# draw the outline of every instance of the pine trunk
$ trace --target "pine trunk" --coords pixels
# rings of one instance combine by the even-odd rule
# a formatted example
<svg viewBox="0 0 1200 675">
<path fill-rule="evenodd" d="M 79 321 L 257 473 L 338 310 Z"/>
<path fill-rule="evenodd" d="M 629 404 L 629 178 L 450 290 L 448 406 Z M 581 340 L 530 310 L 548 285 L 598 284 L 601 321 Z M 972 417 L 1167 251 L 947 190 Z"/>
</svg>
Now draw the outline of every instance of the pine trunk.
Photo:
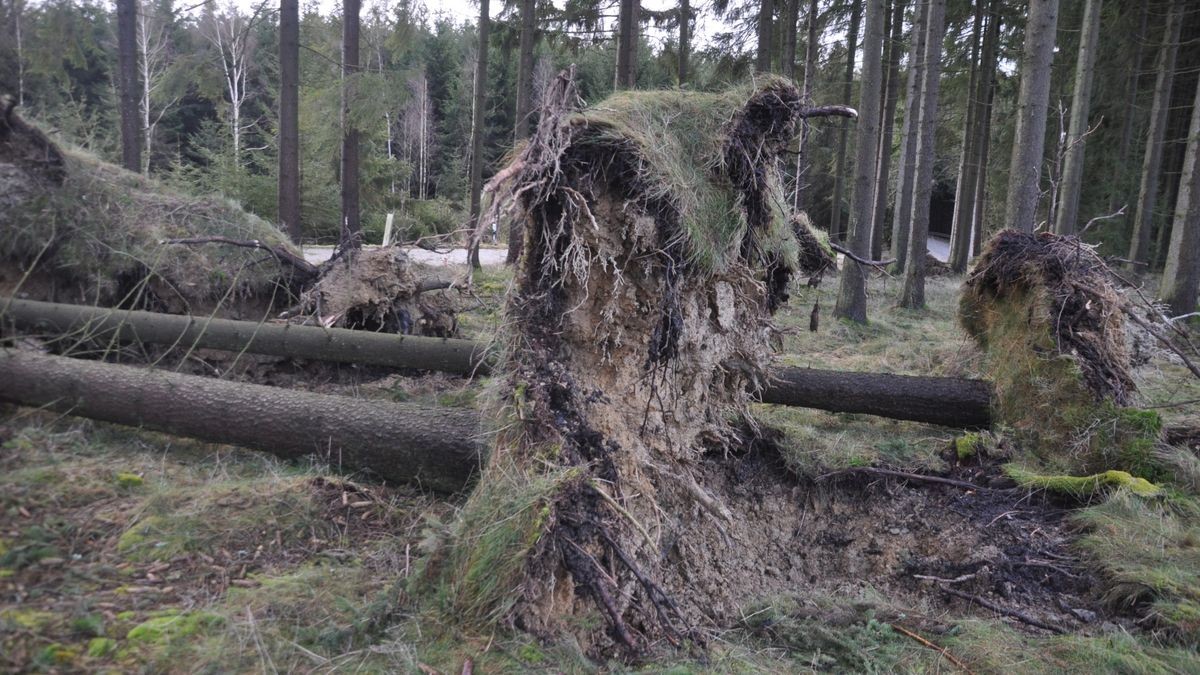
<svg viewBox="0 0 1200 675">
<path fill-rule="evenodd" d="M 1044 158 L 1044 144 L 1052 61 L 1055 43 L 1058 12 L 1058 0 L 1030 0 L 1025 36 L 1024 52 L 1020 67 L 1021 79 L 1018 98 L 1016 128 L 1010 165 L 1006 212 L 1006 223 L 1009 228 L 1030 233 L 1035 229 L 1040 189 L 1041 168 Z"/>
<path fill-rule="evenodd" d="M 690 48 L 690 23 L 692 14 L 689 0 L 681 0 L 679 7 L 679 36 L 677 82 L 678 86 L 682 87 L 686 84 L 688 77 L 688 64 Z"/>
<path fill-rule="evenodd" d="M 301 245 L 302 229 L 300 210 L 300 169 L 298 115 L 299 53 L 299 27 L 298 0 L 281 0 L 280 7 L 279 50 L 280 78 L 279 103 L 279 143 L 277 201 L 279 226 L 287 232 L 295 244 Z"/>
<path fill-rule="evenodd" d="M 875 202 L 872 214 L 873 228 L 871 254 L 872 259 L 882 260 L 887 219 L 886 216 L 890 178 L 895 119 L 899 88 L 899 67 L 903 26 L 903 19 L 906 0 L 893 0 L 892 15 L 890 19 L 888 47 L 886 60 L 887 66 L 884 107 L 875 181 Z"/>
<path fill-rule="evenodd" d="M 478 41 L 477 58 L 474 76 L 472 115 L 470 177 L 470 212 L 469 216 L 472 232 L 481 232 L 482 203 L 483 139 L 484 132 L 488 59 L 488 46 L 490 27 L 489 0 L 480 0 L 480 17 L 478 27 Z M 479 254 L 480 237 L 473 236 L 470 245 L 470 265 L 476 269 L 481 269 Z"/>
<path fill-rule="evenodd" d="M 914 10 L 914 21 L 911 31 L 908 59 L 908 76 L 904 119 L 902 125 L 893 214 L 892 241 L 892 256 L 895 260 L 893 271 L 899 273 L 905 272 L 911 229 L 911 214 L 913 175 L 915 171 L 919 113 L 921 103 L 921 86 L 924 68 L 925 41 L 927 32 L 929 0 L 917 0 Z"/>
<path fill-rule="evenodd" d="M 841 214 L 844 189 L 849 131 L 847 124 L 842 124 L 838 134 L 838 144 L 834 174 L 834 182 L 829 229 L 830 237 L 837 240 L 845 239 L 842 231 Z M 842 100 L 848 101 L 852 99 L 854 70 L 863 0 L 853 0 L 847 40 L 847 49 Z"/>
<path fill-rule="evenodd" d="M 811 103 L 813 87 L 815 81 L 819 51 L 818 36 L 818 0 L 811 0 L 807 18 L 807 33 L 805 65 L 802 88 L 802 98 L 807 103 Z M 807 153 L 809 126 L 807 120 L 802 120 L 800 124 L 793 202 L 793 209 L 798 212 L 808 210 L 805 198 L 805 177 L 809 169 Z"/>
<path fill-rule="evenodd" d="M 518 141 L 528 138 L 532 127 L 533 77 L 536 28 L 536 0 L 520 0 L 520 14 L 521 26 L 519 40 L 519 49 L 515 111 L 515 121 L 514 138 Z"/>
<path fill-rule="evenodd" d="M 341 162 L 341 209 L 342 220 L 339 247 L 357 249 L 362 247 L 362 237 L 359 192 L 359 132 L 354 123 L 352 109 L 356 96 L 357 74 L 359 70 L 359 56 L 360 0 L 344 0 L 343 51 L 342 126 L 343 130 Z"/>
<path fill-rule="evenodd" d="M 133 173 L 141 171 L 142 138 L 139 118 L 137 34 L 137 22 L 138 4 L 137 0 L 117 0 L 118 66 L 118 89 L 120 105 L 120 120 L 122 155 L 122 166 Z"/>
<path fill-rule="evenodd" d="M 1170 306 L 1172 314 L 1179 316 L 1197 311 L 1197 295 L 1200 288 L 1200 169 L 1197 165 L 1200 160 L 1200 80 L 1198 80 L 1188 133 L 1188 140 L 1175 208 L 1174 218 L 1160 292 L 1161 299 Z"/>
<path fill-rule="evenodd" d="M 772 41 L 774 30 L 773 22 L 774 6 L 775 0 L 760 0 L 757 28 L 757 42 L 755 66 L 756 72 L 761 73 L 770 72 L 772 63 Z"/>
<path fill-rule="evenodd" d="M 477 412 L 468 409 L 436 408 L 327 395 L 56 356 L 7 349 L 0 351 L 0 380 L 5 381 L 0 400 L 212 442 L 261 450 L 290 460 L 316 456 L 336 467 L 353 470 L 368 470 L 392 483 L 412 483 L 441 492 L 458 492 L 479 469 L 485 452 L 481 445 Z"/>
<path fill-rule="evenodd" d="M 1149 15 L 1149 3 L 1142 3 L 1140 7 L 1140 18 L 1137 31 L 1132 40 L 1134 47 L 1133 59 L 1128 72 L 1125 99 L 1125 108 L 1116 164 L 1119 167 L 1126 167 L 1133 142 L 1135 123 L 1138 113 L 1138 104 L 1141 72 L 1145 49 L 1144 45 Z M 1111 192 L 1108 208 L 1108 212 L 1115 212 L 1123 205 L 1128 203 L 1125 185 L 1119 185 Z"/>
<path fill-rule="evenodd" d="M 970 188 L 972 208 L 971 217 L 971 245 L 968 258 L 981 252 L 985 225 L 983 220 L 987 183 L 989 150 L 991 139 L 991 127 L 992 109 L 995 92 L 995 75 L 998 64 L 998 45 L 1002 20 L 1000 12 L 1000 0 L 991 0 L 988 27 L 984 39 L 981 74 L 976 95 L 977 108 L 975 147 L 975 182 Z"/>
<path fill-rule="evenodd" d="M 922 82 L 917 147 L 917 161 L 914 176 L 911 212 L 911 231 L 909 239 L 909 259 L 906 267 L 905 282 L 900 305 L 911 310 L 925 307 L 924 288 L 930 208 L 936 141 L 936 122 L 939 99 L 942 46 L 945 24 L 946 0 L 930 0 Z"/>
<path fill-rule="evenodd" d="M 1078 228 L 1078 214 L 1083 172 L 1084 152 L 1086 142 L 1094 67 L 1099 38 L 1102 0 L 1086 0 L 1075 77 L 1075 88 L 1073 94 L 1064 166 L 1054 232 L 1063 235 L 1074 234 Z"/>
<path fill-rule="evenodd" d="M 849 249 L 863 259 L 871 255 L 875 193 L 873 187 L 877 166 L 882 86 L 882 49 L 884 38 L 884 18 L 886 13 L 886 0 L 865 0 L 863 52 L 863 68 L 858 111 L 852 221 Z M 846 260 L 841 269 L 838 299 L 835 308 L 835 316 L 866 324 L 866 275 L 852 261 Z"/>
<path fill-rule="evenodd" d="M 950 244 L 949 263 L 951 270 L 957 273 L 965 272 L 969 254 L 973 208 L 972 200 L 976 183 L 975 175 L 976 129 L 978 123 L 977 90 L 983 67 L 979 57 L 983 33 L 984 3 L 976 3 L 971 40 L 970 72 L 965 109 L 963 136 L 958 172 Z"/>
<path fill-rule="evenodd" d="M 1128 257 L 1131 261 L 1144 263 L 1149 262 L 1149 252 L 1162 165 L 1163 149 L 1167 126 L 1173 80 L 1183 17 L 1183 3 L 1178 0 L 1172 0 L 1156 65 L 1156 80 L 1141 174 L 1140 187 L 1135 213 Z"/>
<path fill-rule="evenodd" d="M 632 89 L 636 87 L 637 21 L 637 0 L 620 0 L 618 22 L 618 47 L 614 89 Z"/>
</svg>

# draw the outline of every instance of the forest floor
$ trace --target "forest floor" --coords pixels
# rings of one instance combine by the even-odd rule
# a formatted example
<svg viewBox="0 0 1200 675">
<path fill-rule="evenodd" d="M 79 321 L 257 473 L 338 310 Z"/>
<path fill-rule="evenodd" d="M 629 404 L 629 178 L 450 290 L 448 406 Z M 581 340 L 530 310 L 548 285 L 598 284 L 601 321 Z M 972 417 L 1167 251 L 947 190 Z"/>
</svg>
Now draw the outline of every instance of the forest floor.
<svg viewBox="0 0 1200 675">
<path fill-rule="evenodd" d="M 489 634 L 462 634 L 404 592 L 435 532 L 452 519 L 459 502 L 332 471 L 329 467 L 281 462 L 262 454 L 15 407 L 0 408 L 0 671 L 309 672 L 590 672 L 629 666 L 593 663 L 569 644 L 546 645 L 499 625 Z M 995 458 L 957 455 L 954 430 L 866 416 L 762 405 L 754 411 L 764 425 L 782 430 L 778 456 L 741 464 L 737 479 L 751 486 L 760 472 L 790 469 L 799 477 L 789 498 L 807 500 L 813 521 L 794 533 L 771 533 L 792 550 L 788 569 L 747 570 L 747 574 L 787 575 L 790 594 L 747 598 L 742 621 L 714 635 L 706 653 L 658 652 L 636 668 L 652 672 L 1198 672 L 1196 644 L 1200 620 L 1200 513 L 1193 483 L 1159 505 L 1117 494 L 1088 503 L 1063 502 L 1042 494 L 999 489 L 971 489 L 864 473 L 863 468 L 935 473 L 1002 487 Z M 930 279 L 928 310 L 896 309 L 900 279 L 872 280 L 869 326 L 848 325 L 830 317 L 836 289 L 798 291 L 777 319 L 785 334 L 780 364 L 927 375 L 980 376 L 981 358 L 955 320 L 960 277 Z M 483 384 L 442 375 L 419 377 L 358 372 L 352 377 L 330 377 L 316 388 L 345 394 L 473 407 Z M 1160 355 L 1151 354 L 1137 372 L 1145 405 L 1200 399 L 1200 385 Z M 495 334 L 508 271 L 492 268 L 479 275 L 480 309 L 459 317 L 465 338 Z M 1169 422 L 1200 423 L 1200 405 L 1161 408 Z M 810 309 L 819 292 L 823 313 L 821 330 L 808 332 Z M 747 528 L 770 517 L 770 499 L 757 514 L 745 514 Z M 1012 617 L 1014 613 L 1066 632 L 1057 634 Z"/>
</svg>

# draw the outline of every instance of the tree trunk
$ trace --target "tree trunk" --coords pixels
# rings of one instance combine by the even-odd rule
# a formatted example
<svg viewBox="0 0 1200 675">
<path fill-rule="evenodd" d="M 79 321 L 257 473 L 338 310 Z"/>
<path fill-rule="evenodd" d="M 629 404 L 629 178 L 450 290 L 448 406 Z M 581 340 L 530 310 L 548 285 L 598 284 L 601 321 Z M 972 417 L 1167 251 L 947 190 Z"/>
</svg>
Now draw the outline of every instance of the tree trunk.
<svg viewBox="0 0 1200 675">
<path fill-rule="evenodd" d="M 490 27 L 489 0 L 480 0 L 480 17 L 478 27 L 478 39 L 477 60 L 474 78 L 470 173 L 470 218 L 471 231 L 477 233 L 481 231 L 482 204 L 483 138 L 484 133 L 488 60 L 488 46 Z M 469 265 L 476 269 L 481 269 L 478 251 L 481 237 L 472 236 Z"/>
<path fill-rule="evenodd" d="M 74 346 L 84 340 L 105 346 L 120 341 L 242 352 L 304 359 L 445 372 L 481 376 L 492 374 L 493 364 L 487 344 L 461 339 L 427 338 L 342 329 L 256 323 L 204 317 L 183 316 L 1 298 L 0 304 L 7 307 L 3 323 L 43 338 L 50 346 L 58 347 L 62 335 Z M 956 378 L 915 377 L 872 373 L 850 373 L 804 368 L 782 368 L 772 371 L 760 399 L 765 403 L 817 408 L 833 411 L 858 412 L 951 426 L 974 426 L 983 413 L 962 414 L 979 395 L 960 393 L 988 387 L 986 382 Z M 949 413 L 919 402 L 927 398 L 944 403 Z"/>
<path fill-rule="evenodd" d="M 1197 165 L 1200 160 L 1200 80 L 1198 80 L 1188 133 L 1188 140 L 1175 208 L 1174 218 L 1159 297 L 1170 306 L 1172 314 L 1177 316 L 1197 311 L 1197 296 L 1200 285 L 1200 169 Z"/>
<path fill-rule="evenodd" d="M 976 128 L 978 124 L 977 90 L 984 66 L 979 59 L 983 34 L 984 2 L 976 3 L 971 40 L 970 74 L 966 97 L 963 136 L 956 188 L 950 243 L 949 266 L 954 273 L 963 273 L 966 269 L 971 241 L 971 217 L 973 213 L 972 201 L 976 183 L 974 172 L 976 166 L 975 159 Z"/>
<path fill-rule="evenodd" d="M 341 162 L 341 213 L 342 219 L 339 247 L 357 249 L 362 246 L 359 194 L 359 133 L 353 121 L 352 109 L 356 95 L 357 74 L 359 70 L 359 17 L 361 0 L 343 0 L 344 11 L 342 67 L 343 86 L 342 91 L 342 126 L 343 132 Z"/>
<path fill-rule="evenodd" d="M 757 43 L 755 65 L 755 71 L 759 73 L 765 73 L 772 71 L 772 40 L 774 32 L 773 20 L 774 16 L 774 6 L 775 0 L 759 0 L 760 4 L 757 25 Z"/>
<path fill-rule="evenodd" d="M 521 27 L 519 41 L 519 55 L 516 93 L 514 138 L 519 141 L 529 138 L 532 126 L 532 111 L 533 93 L 532 80 L 533 76 L 535 41 L 537 25 L 536 20 L 536 0 L 520 0 L 520 11 Z"/>
<path fill-rule="evenodd" d="M 49 339 L 57 349 L 86 342 L 107 346 L 119 340 L 180 347 L 185 350 L 202 348 L 272 355 L 292 358 L 440 371 L 466 375 L 487 375 L 491 369 L 486 345 L 467 340 L 419 337 L 354 330 L 252 322 L 41 302 L 0 297 L 4 312 L 1 322 Z"/>
<path fill-rule="evenodd" d="M 1006 225 L 1012 229 L 1032 233 L 1035 228 L 1040 189 L 1041 166 L 1043 162 L 1046 120 L 1058 10 L 1058 0 L 1031 0 L 1025 32 L 1025 46 L 1020 68 L 1021 78 L 1018 101 L 1016 128 L 1010 165 L 1006 212 Z"/>
<path fill-rule="evenodd" d="M 871 259 L 882 260 L 885 235 L 889 180 L 890 176 L 895 117 L 899 90 L 899 67 L 903 26 L 903 19 L 906 0 L 893 0 L 893 9 L 890 21 L 890 34 L 886 59 L 887 67 L 884 108 L 875 182 L 875 202 L 872 214 L 873 227 Z"/>
<path fill-rule="evenodd" d="M 333 466 L 353 470 L 369 470 L 390 482 L 411 483 L 442 492 L 458 492 L 479 469 L 485 451 L 478 440 L 480 433 L 477 413 L 473 410 L 425 407 L 318 394 L 133 367 L 4 349 L 0 353 L 0 400 L 203 440 L 261 450 L 292 460 L 315 455 Z"/>
<path fill-rule="evenodd" d="M 1000 0 L 992 0 L 988 28 L 984 40 L 982 76 L 979 81 L 977 100 L 979 107 L 977 115 L 976 134 L 975 183 L 971 189 L 972 212 L 971 217 L 971 247 L 968 257 L 980 254 L 984 233 L 984 210 L 986 198 L 992 113 L 995 90 L 995 75 L 998 63 L 998 45 L 1002 20 L 1000 12 Z"/>
<path fill-rule="evenodd" d="M 1149 248 L 1159 187 L 1164 144 L 1176 61 L 1183 17 L 1183 3 L 1178 0 L 1172 0 L 1156 65 L 1156 80 L 1141 174 L 1139 194 L 1134 218 L 1128 259 L 1135 262 L 1149 263 Z"/>
<path fill-rule="evenodd" d="M 620 0 L 618 22 L 618 46 L 614 90 L 628 89 L 636 88 L 637 30 L 637 0 Z"/>
<path fill-rule="evenodd" d="M 141 168 L 142 139 L 139 118 L 138 86 L 137 25 L 138 0 L 117 0 L 118 66 L 118 86 L 121 121 L 122 166 L 131 172 L 139 172 Z"/>
<path fill-rule="evenodd" d="M 799 5 L 801 0 L 784 0 L 785 4 L 782 20 L 782 30 L 783 46 L 781 56 L 780 71 L 783 76 L 795 80 L 798 21 L 799 17 Z"/>
<path fill-rule="evenodd" d="M 925 48 L 925 66 L 922 78 L 919 129 L 917 140 L 917 161 L 914 173 L 909 244 L 909 259 L 906 267 L 905 281 L 900 306 L 911 309 L 919 309 L 925 306 L 924 288 L 930 208 L 936 141 L 936 124 L 939 99 L 942 46 L 945 24 L 946 0 L 930 0 Z"/>
<path fill-rule="evenodd" d="M 1064 167 L 1055 224 L 1055 232 L 1062 235 L 1073 234 L 1078 230 L 1078 212 L 1083 171 L 1084 153 L 1088 123 L 1093 74 L 1099 37 L 1102 0 L 1086 0 L 1077 63 Z"/>
<path fill-rule="evenodd" d="M 863 259 L 871 255 L 875 193 L 873 187 L 877 166 L 882 87 L 882 62 L 881 55 L 884 38 L 884 17 L 886 13 L 886 0 L 866 0 L 863 48 L 863 69 L 858 112 L 852 220 L 853 224 L 849 245 L 850 250 Z M 866 275 L 857 265 L 846 260 L 841 269 L 838 299 L 834 311 L 835 316 L 866 324 Z"/>
<path fill-rule="evenodd" d="M 895 273 L 905 272 L 911 229 L 912 186 L 916 164 L 917 137 L 919 129 L 919 114 L 921 102 L 921 89 L 925 64 L 924 58 L 929 6 L 929 0 L 917 0 L 914 10 L 914 22 L 910 31 L 910 41 L 908 59 L 908 76 L 904 119 L 902 124 L 894 203 L 891 252 L 896 262 L 891 266 Z"/>
<path fill-rule="evenodd" d="M 841 206 L 843 197 L 849 130 L 845 123 L 839 128 L 838 145 L 834 173 L 834 184 L 831 208 L 829 231 L 831 238 L 841 241 L 844 237 L 841 228 Z M 854 69 L 863 0 L 853 0 L 847 39 L 847 50 L 842 100 L 852 100 Z"/>
<path fill-rule="evenodd" d="M 811 0 L 808 11 L 806 53 L 802 93 L 803 101 L 811 104 L 819 51 L 818 36 L 818 0 Z M 793 209 L 798 212 L 807 210 L 807 206 L 804 196 L 804 180 L 808 170 L 807 149 L 809 126 L 807 120 L 801 120 L 800 124 L 794 192 L 793 197 Z"/>
<path fill-rule="evenodd" d="M 299 58 L 299 25 L 298 0 L 280 0 L 279 53 L 280 75 L 279 108 L 279 155 L 277 199 L 279 225 L 285 230 L 296 245 L 301 245 L 302 229 L 300 214 L 300 173 L 298 111 Z"/>
<path fill-rule="evenodd" d="M 690 48 L 690 23 L 692 13 L 689 0 L 680 0 L 679 11 L 679 35 L 677 83 L 681 88 L 686 84 L 688 77 L 688 64 Z"/>
<path fill-rule="evenodd" d="M 873 373 L 845 372 L 798 368 L 785 368 L 773 372 L 770 384 L 760 397 L 763 403 L 822 409 L 833 412 L 860 413 L 960 428 L 986 428 L 990 426 L 992 389 L 988 381 L 962 378 L 919 377 Z"/>
<path fill-rule="evenodd" d="M 1122 167 L 1127 166 L 1134 135 L 1134 122 L 1138 115 L 1138 104 L 1141 71 L 1144 57 L 1149 11 L 1149 3 L 1140 3 L 1140 18 L 1137 31 L 1131 41 L 1134 46 L 1134 51 L 1127 78 L 1124 112 L 1121 134 L 1115 166 Z M 1111 192 L 1108 205 L 1108 212 L 1115 212 L 1123 205 L 1129 203 L 1126 186 L 1118 184 Z M 1127 223 L 1130 215 L 1126 215 Z"/>
</svg>

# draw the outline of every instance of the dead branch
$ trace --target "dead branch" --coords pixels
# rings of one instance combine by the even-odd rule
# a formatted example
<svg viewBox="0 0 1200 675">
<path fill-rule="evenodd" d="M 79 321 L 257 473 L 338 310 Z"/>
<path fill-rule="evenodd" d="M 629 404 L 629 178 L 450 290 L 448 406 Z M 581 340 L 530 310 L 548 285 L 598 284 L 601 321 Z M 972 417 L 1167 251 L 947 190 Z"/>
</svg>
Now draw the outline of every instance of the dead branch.
<svg viewBox="0 0 1200 675">
<path fill-rule="evenodd" d="M 874 467 L 852 467 L 819 476 L 816 480 L 821 481 L 853 473 L 864 473 L 924 482 L 943 484 L 970 490 L 997 491 L 1006 491 L 1001 489 L 977 485 L 972 483 L 938 476 L 912 473 Z"/>
<path fill-rule="evenodd" d="M 938 652 L 954 665 L 966 673 L 970 675 L 974 672 L 960 660 L 948 651 L 948 649 L 940 646 L 932 642 L 916 633 L 896 624 L 889 624 L 893 630 L 914 640 L 926 647 Z"/>
<path fill-rule="evenodd" d="M 802 119 L 808 119 L 822 117 L 829 117 L 834 116 L 855 119 L 858 117 L 858 113 L 855 109 L 848 106 L 840 105 L 825 105 L 827 106 L 805 107 L 800 108 L 799 117 Z"/>
<path fill-rule="evenodd" d="M 302 257 L 294 254 L 281 246 L 268 245 L 258 240 L 238 240 L 223 236 L 203 236 L 198 237 L 163 239 L 160 244 L 196 245 L 210 243 L 216 243 L 248 248 L 260 249 L 270 253 L 282 264 L 287 264 L 306 278 L 312 278 L 318 276 L 319 272 L 318 267 L 310 263 Z"/>
<path fill-rule="evenodd" d="M 1160 332 L 1155 329 L 1128 306 L 1123 306 L 1122 309 L 1126 316 L 1149 333 L 1165 347 L 1177 355 L 1183 362 L 1188 369 L 1198 378 L 1200 378 L 1200 368 L 1193 362 L 1188 357 L 1174 342 Z"/>
<path fill-rule="evenodd" d="M 855 254 L 848 249 L 834 242 L 830 242 L 830 247 L 835 251 L 841 253 L 860 265 L 875 267 L 881 269 L 897 261 L 895 259 L 879 260 L 873 260 L 865 259 Z"/>
<path fill-rule="evenodd" d="M 1062 627 L 1048 624 L 1017 610 L 1004 607 L 981 597 L 951 588 L 944 585 L 939 585 L 940 590 L 948 594 L 964 599 L 1001 614 L 1008 616 L 1028 625 L 1058 634 L 1064 634 L 1068 631 Z"/>
<path fill-rule="evenodd" d="M 1079 232 L 1077 236 L 1081 238 L 1094 224 L 1100 221 L 1116 218 L 1125 215 L 1127 205 L 1123 205 L 1116 211 L 1106 215 L 1098 216 L 1091 218 Z M 1091 133 L 1090 129 L 1088 133 Z"/>
</svg>

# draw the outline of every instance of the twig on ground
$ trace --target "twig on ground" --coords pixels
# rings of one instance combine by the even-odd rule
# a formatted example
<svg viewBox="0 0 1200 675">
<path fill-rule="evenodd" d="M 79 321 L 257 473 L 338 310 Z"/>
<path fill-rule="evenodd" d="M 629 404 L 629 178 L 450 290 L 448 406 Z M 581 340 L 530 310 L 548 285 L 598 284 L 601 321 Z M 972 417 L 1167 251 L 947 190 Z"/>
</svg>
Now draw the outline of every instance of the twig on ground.
<svg viewBox="0 0 1200 675">
<path fill-rule="evenodd" d="M 943 477 L 905 472 L 874 467 L 852 467 L 819 476 L 816 480 L 821 481 L 841 475 L 852 473 L 866 473 L 910 480 L 943 484 L 971 490 L 998 491 L 1005 491 L 1000 489 L 977 485 L 972 483 Z"/>
<path fill-rule="evenodd" d="M 996 612 L 1018 620 L 1028 625 L 1058 634 L 1064 634 L 1068 631 L 1062 627 L 1048 624 L 1017 610 L 1004 607 L 981 597 L 957 590 L 941 584 L 939 589 L 946 593 L 969 601 Z"/>
<path fill-rule="evenodd" d="M 914 640 L 928 648 L 938 652 L 954 665 L 966 673 L 971 674 L 974 673 L 968 666 L 948 651 L 948 649 L 936 644 L 916 633 L 896 624 L 889 624 L 893 630 Z"/>
</svg>

